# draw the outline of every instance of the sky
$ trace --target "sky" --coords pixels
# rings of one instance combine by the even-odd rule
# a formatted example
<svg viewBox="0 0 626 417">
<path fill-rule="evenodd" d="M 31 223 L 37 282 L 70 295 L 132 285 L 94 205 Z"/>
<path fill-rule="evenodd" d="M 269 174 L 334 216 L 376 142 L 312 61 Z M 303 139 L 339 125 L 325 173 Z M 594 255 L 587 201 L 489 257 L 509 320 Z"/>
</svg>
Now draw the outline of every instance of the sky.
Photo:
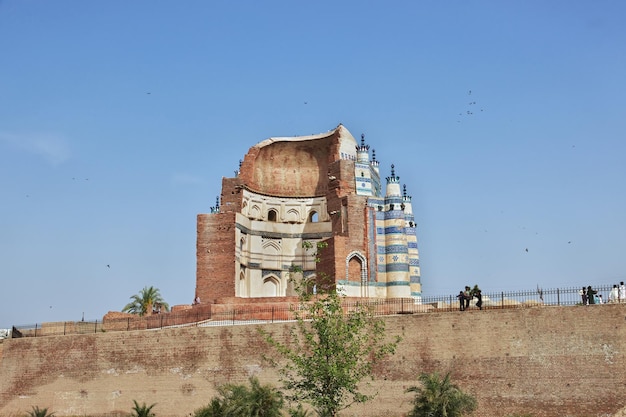
<svg viewBox="0 0 626 417">
<path fill-rule="evenodd" d="M 53 321 L 100 320 L 109 311 L 120 311 L 144 286 L 155 286 L 169 305 L 192 303 L 195 289 L 196 215 L 209 212 L 221 190 L 221 177 L 231 177 L 250 147 L 269 137 L 318 134 L 342 124 L 358 139 L 362 133 L 380 161 L 381 177 L 389 176 L 392 164 L 412 199 L 417 228 L 423 290 L 425 296 L 455 294 L 464 286 L 477 284 L 485 291 L 608 285 L 626 279 L 626 30 L 626 3 L 620 0 L 430 1 L 165 1 L 1 0 L 0 9 L 0 328 Z"/>
</svg>

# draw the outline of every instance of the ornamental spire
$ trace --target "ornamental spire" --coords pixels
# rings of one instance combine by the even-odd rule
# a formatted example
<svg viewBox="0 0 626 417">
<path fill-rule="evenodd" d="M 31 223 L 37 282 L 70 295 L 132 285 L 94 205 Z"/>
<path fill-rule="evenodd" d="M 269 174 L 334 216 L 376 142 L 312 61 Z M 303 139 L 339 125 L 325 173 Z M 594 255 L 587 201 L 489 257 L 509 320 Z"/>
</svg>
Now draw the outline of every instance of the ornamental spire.
<svg viewBox="0 0 626 417">
<path fill-rule="evenodd" d="M 378 162 L 376 159 L 375 149 L 372 149 L 372 161 L 370 162 L 373 167 L 378 168 L 379 164 L 379 160 Z"/>
<path fill-rule="evenodd" d="M 370 146 L 365 144 L 365 136 L 363 133 L 361 136 L 361 145 L 356 147 L 357 153 L 357 162 L 364 163 L 368 163 L 369 161 L 369 150 Z"/>
<path fill-rule="evenodd" d="M 400 177 L 395 175 L 395 166 L 393 163 L 391 166 L 391 176 L 387 177 L 387 181 L 391 183 L 398 183 L 400 178 Z"/>
<path fill-rule="evenodd" d="M 411 200 L 411 196 L 408 195 L 406 189 L 406 184 L 404 184 L 403 187 L 403 201 L 408 202 L 412 201 Z"/>
</svg>

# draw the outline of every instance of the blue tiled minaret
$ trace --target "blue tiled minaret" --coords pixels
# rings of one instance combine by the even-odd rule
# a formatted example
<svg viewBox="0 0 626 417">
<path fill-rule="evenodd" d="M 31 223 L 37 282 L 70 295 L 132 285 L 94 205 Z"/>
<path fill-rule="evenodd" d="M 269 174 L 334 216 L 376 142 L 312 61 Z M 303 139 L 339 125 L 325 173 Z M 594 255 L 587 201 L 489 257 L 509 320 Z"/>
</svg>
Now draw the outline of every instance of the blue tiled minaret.
<svg viewBox="0 0 626 417">
<path fill-rule="evenodd" d="M 400 178 L 395 175 L 395 168 L 393 164 L 391 167 L 391 174 L 387 179 L 386 193 L 384 200 L 384 238 L 385 276 L 387 291 L 387 297 L 394 298 L 407 298 L 411 297 L 411 293 L 409 269 L 409 254 L 407 238 L 405 231 L 405 206 L 399 183 Z"/>
<path fill-rule="evenodd" d="M 355 165 L 355 172 L 356 192 L 358 195 L 373 196 L 372 178 L 369 157 L 369 150 L 370 146 L 365 144 L 365 135 L 361 134 L 361 142 L 360 146 L 356 146 L 357 158 Z"/>
<path fill-rule="evenodd" d="M 411 196 L 408 196 L 406 190 L 406 185 L 403 185 L 403 192 L 404 215 L 405 223 L 405 232 L 407 241 L 409 261 L 409 268 L 411 295 L 416 301 L 421 301 L 421 275 L 419 263 L 419 256 L 416 229 L 416 225 L 412 209 Z"/>
</svg>

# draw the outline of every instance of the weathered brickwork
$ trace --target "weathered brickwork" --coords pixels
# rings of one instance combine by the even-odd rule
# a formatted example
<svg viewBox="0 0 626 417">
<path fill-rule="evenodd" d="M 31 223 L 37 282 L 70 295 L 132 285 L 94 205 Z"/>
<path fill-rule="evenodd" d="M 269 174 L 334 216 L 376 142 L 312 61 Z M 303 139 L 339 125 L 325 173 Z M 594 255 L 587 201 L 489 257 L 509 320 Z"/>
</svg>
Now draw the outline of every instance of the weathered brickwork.
<svg viewBox="0 0 626 417">
<path fill-rule="evenodd" d="M 582 417 L 612 415 L 626 406 L 626 398 L 623 394 L 626 382 L 626 305 L 603 305 L 584 307 L 539 307 L 496 310 L 419 314 L 389 317 L 384 320 L 389 336 L 400 334 L 403 339 L 396 354 L 377 366 L 371 389 L 380 392 L 376 400 L 344 411 L 343 416 L 402 416 L 409 410 L 411 397 L 404 389 L 415 384 L 420 372 L 452 372 L 453 381 L 478 398 L 477 417 L 506 416 L 513 413 L 530 413 L 538 417 Z M 262 353 L 271 354 L 255 325 L 226 327 L 167 329 L 155 331 L 109 332 L 86 335 L 55 336 L 6 340 L 2 345 L 0 373 L 0 416 L 13 416 L 22 414 L 33 406 L 48 407 L 59 416 L 80 415 L 99 416 L 130 412 L 134 400 L 156 405 L 154 410 L 159 417 L 185 416 L 207 403 L 216 393 L 216 386 L 228 382 L 245 383 L 250 375 L 257 375 L 262 382 L 278 385 L 278 375 L 262 359 Z M 288 341 L 290 324 L 270 324 L 261 326 L 281 340 Z"/>
<path fill-rule="evenodd" d="M 220 297 L 226 297 L 234 295 L 235 282 L 234 278 L 235 272 L 235 227 L 234 222 L 235 212 L 223 212 L 225 213 L 199 214 L 197 220 L 197 267 L 196 294 L 203 303 L 211 302 Z"/>
<path fill-rule="evenodd" d="M 348 130 L 341 125 L 326 133 L 310 136 L 269 138 L 251 147 L 240 164 L 234 178 L 223 178 L 221 196 L 211 213 L 198 215 L 196 293 L 203 303 L 214 303 L 218 299 L 226 297 L 246 298 L 285 297 L 294 296 L 293 271 L 301 269 L 304 276 L 320 285 L 322 277 L 332 278 L 332 284 L 350 297 L 393 298 L 412 298 L 419 302 L 421 298 L 420 274 L 418 264 L 417 239 L 406 236 L 416 236 L 410 197 L 401 194 L 399 179 L 393 172 L 384 191 L 381 182 L 378 162 L 373 155 L 370 161 L 369 147 L 362 136 L 360 147 Z M 317 267 L 311 254 L 302 249 L 304 242 L 317 243 L 326 240 L 325 261 Z M 379 249 L 384 256 L 377 256 Z"/>
</svg>

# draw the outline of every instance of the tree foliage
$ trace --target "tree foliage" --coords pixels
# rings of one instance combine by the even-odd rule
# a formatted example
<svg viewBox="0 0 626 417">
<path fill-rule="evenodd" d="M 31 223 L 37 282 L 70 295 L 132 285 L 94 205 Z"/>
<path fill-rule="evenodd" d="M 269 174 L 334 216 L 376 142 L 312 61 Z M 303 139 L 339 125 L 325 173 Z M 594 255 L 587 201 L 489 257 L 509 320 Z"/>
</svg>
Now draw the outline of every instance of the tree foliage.
<svg viewBox="0 0 626 417">
<path fill-rule="evenodd" d="M 130 297 L 131 301 L 122 310 L 123 312 L 127 312 L 141 316 L 145 315 L 153 306 L 160 305 L 165 311 L 169 311 L 169 306 L 161 297 L 159 289 L 152 286 L 148 287 L 146 286 L 137 294 Z"/>
<path fill-rule="evenodd" d="M 265 337 L 269 344 L 274 347 L 282 361 L 272 358 L 267 358 L 278 370 L 288 400 L 298 403 L 303 402 L 310 404 L 321 417 L 335 417 L 339 411 L 355 403 L 361 403 L 372 399 L 376 394 L 366 394 L 361 391 L 361 382 L 366 378 L 372 378 L 374 364 L 386 356 L 394 353 L 400 338 L 396 337 L 390 342 L 386 341 L 384 321 L 375 317 L 372 310 L 364 303 L 358 304 L 348 311 L 344 311 L 342 295 L 337 292 L 334 286 L 325 285 L 318 289 L 316 295 L 311 295 L 307 290 L 311 284 L 303 280 L 295 286 L 300 297 L 299 309 L 295 311 L 296 323 L 290 330 L 290 343 L 283 343 L 264 331 Z M 323 247 L 324 243 L 316 245 L 318 250 Z"/>
<path fill-rule="evenodd" d="M 284 401 L 280 392 L 270 385 L 261 385 L 257 378 L 254 377 L 249 379 L 250 386 L 233 384 L 228 384 L 218 387 L 218 396 L 213 398 L 208 405 L 195 411 L 194 417 L 280 417 Z"/>
<path fill-rule="evenodd" d="M 476 399 L 472 396 L 463 392 L 457 385 L 452 383 L 450 377 L 449 373 L 442 377 L 436 372 L 431 374 L 423 373 L 419 376 L 420 386 L 413 386 L 407 389 L 407 392 L 412 392 L 416 394 L 413 404 L 413 408 L 407 417 L 430 417 L 434 416 L 447 417 L 460 417 L 467 414 L 471 414 L 476 408 L 477 404 Z"/>
</svg>

